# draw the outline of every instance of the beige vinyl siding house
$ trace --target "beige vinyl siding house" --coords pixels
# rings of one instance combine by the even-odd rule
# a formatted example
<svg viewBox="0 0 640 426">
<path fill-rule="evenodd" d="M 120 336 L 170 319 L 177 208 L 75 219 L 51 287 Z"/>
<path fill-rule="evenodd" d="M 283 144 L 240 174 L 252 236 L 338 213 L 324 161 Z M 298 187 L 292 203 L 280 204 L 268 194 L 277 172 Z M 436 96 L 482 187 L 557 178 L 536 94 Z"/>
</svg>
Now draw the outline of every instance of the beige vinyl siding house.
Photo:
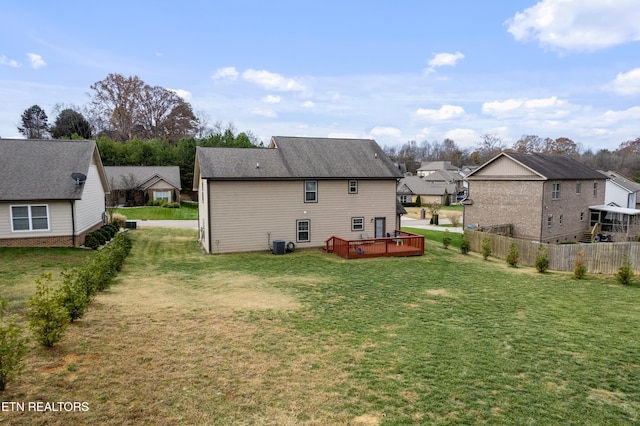
<svg viewBox="0 0 640 426">
<path fill-rule="evenodd" d="M 401 174 L 376 143 L 371 140 L 273 137 L 269 148 L 258 149 L 218 148 L 198 148 L 194 176 L 198 176 L 196 189 L 199 193 L 200 242 L 208 253 L 217 253 L 270 250 L 275 239 L 293 243 L 297 248 L 322 247 L 330 236 L 352 239 L 360 238 L 364 234 L 371 236 L 385 236 L 396 228 L 396 181 Z"/>
<path fill-rule="evenodd" d="M 89 141 L 9 140 L 0 138 L 0 158 L 6 161 L 0 171 L 0 246 L 79 246 L 83 244 L 85 234 L 102 226 L 105 212 L 105 196 L 108 192 L 107 180 L 95 142 Z"/>
<path fill-rule="evenodd" d="M 513 237 L 550 243 L 577 242 L 590 229 L 589 214 L 591 205 L 603 204 L 606 176 L 569 157 L 557 155 L 509 153 L 501 153 L 468 175 L 469 195 L 465 201 L 464 218 L 465 227 L 491 228 L 492 226 L 513 224 Z"/>
</svg>

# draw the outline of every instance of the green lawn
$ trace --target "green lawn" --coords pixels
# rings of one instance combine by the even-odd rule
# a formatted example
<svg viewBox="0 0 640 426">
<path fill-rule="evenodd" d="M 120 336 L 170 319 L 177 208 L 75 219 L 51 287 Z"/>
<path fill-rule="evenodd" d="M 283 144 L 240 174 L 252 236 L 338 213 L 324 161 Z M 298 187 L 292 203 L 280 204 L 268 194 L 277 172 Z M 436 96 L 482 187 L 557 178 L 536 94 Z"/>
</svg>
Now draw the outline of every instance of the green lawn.
<svg viewBox="0 0 640 426">
<path fill-rule="evenodd" d="M 118 208 L 114 209 L 114 212 L 125 215 L 130 220 L 197 220 L 198 214 L 198 204 L 194 202 L 181 202 L 181 207 L 177 208 L 153 207 L 149 206 Z"/>
<path fill-rule="evenodd" d="M 589 276 L 581 282 L 564 273 L 539 274 L 529 268 L 508 268 L 504 261 L 460 254 L 456 248 L 443 249 L 440 242 L 427 239 L 425 257 L 347 260 L 315 250 L 301 250 L 278 257 L 267 253 L 203 255 L 197 244 L 195 230 L 156 228 L 132 231 L 135 247 L 111 290 L 98 296 L 87 317 L 74 326 L 56 351 L 33 350 L 28 369 L 18 383 L 10 384 L 3 397 L 6 401 L 89 401 L 90 412 L 74 414 L 3 413 L 3 419 L 12 424 L 81 422 L 95 424 L 265 424 L 316 425 L 369 424 L 395 425 L 418 424 L 539 424 L 612 425 L 637 423 L 640 403 L 640 287 L 620 287 L 612 277 Z M 0 274 L 20 271 L 22 262 L 9 266 L 0 250 Z M 21 285 L 13 274 L 9 285 Z"/>
</svg>

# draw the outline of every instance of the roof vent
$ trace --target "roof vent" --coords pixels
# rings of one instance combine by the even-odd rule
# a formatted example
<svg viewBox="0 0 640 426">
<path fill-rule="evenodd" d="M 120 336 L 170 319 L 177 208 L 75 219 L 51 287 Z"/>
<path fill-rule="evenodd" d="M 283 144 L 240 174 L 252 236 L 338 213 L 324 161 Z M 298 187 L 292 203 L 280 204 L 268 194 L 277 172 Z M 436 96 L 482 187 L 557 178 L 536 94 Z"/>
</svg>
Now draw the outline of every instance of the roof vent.
<svg viewBox="0 0 640 426">
<path fill-rule="evenodd" d="M 259 163 L 256 163 L 256 169 L 259 169 L 260 166 Z"/>
<path fill-rule="evenodd" d="M 74 180 L 76 185 L 79 185 L 84 184 L 87 178 L 87 177 L 85 174 L 77 172 L 75 172 L 71 174 L 71 176 Z"/>
</svg>

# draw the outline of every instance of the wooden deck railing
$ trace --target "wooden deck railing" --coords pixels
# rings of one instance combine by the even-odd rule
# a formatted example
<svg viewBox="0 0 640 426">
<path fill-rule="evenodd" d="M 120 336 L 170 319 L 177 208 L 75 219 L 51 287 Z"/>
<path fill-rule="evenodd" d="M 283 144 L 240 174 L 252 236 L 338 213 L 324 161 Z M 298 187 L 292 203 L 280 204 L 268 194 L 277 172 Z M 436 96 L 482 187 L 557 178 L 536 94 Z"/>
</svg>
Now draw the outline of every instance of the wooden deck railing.
<svg viewBox="0 0 640 426">
<path fill-rule="evenodd" d="M 396 230 L 393 237 L 375 238 L 348 240 L 339 237 L 333 236 L 325 241 L 325 251 L 329 253 L 334 253 L 347 259 L 377 257 L 408 256 L 416 256 L 424 254 L 424 236 L 404 231 Z"/>
</svg>

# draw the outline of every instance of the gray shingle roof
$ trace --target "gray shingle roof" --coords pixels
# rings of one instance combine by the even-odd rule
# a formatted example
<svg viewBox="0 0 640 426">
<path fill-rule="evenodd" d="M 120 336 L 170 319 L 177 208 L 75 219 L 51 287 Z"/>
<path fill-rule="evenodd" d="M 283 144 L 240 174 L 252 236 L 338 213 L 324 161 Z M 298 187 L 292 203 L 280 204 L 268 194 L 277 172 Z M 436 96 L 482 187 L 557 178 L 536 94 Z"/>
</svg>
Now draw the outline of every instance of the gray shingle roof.
<svg viewBox="0 0 640 426">
<path fill-rule="evenodd" d="M 456 193 L 456 184 L 438 184 L 424 180 L 423 178 L 416 176 L 407 176 L 399 180 L 397 187 L 397 193 L 402 194 L 425 195 L 444 195 L 445 193 L 452 194 Z"/>
<path fill-rule="evenodd" d="M 180 170 L 178 166 L 105 166 L 104 168 L 109 182 L 113 189 L 129 189 L 123 180 L 127 180 L 131 177 L 138 185 L 144 187 L 146 183 L 152 184 L 155 177 L 161 178 L 178 189 L 181 189 L 180 180 Z"/>
<path fill-rule="evenodd" d="M 585 179 L 606 179 L 606 176 L 599 172 L 568 156 L 536 153 L 524 154 L 526 153 L 506 153 L 504 154 L 513 159 L 545 177 L 549 180 L 553 180 L 574 179 L 578 180 Z"/>
<path fill-rule="evenodd" d="M 0 139 L 0 201 L 56 200 L 75 200 L 81 199 L 85 185 L 76 185 L 75 180 L 71 177 L 72 173 L 81 173 L 87 176 L 92 157 L 97 151 L 95 141 L 20 140 L 10 139 Z"/>
<path fill-rule="evenodd" d="M 398 169 L 374 140 L 362 139 L 347 139 L 283 137 L 272 137 L 270 148 L 219 148 L 197 147 L 197 163 L 202 177 L 209 179 L 247 180 L 262 179 L 321 178 L 335 179 L 340 178 L 368 179 L 377 178 L 398 178 L 402 176 Z"/>
<path fill-rule="evenodd" d="M 610 179 L 618 185 L 626 190 L 631 193 L 640 192 L 640 183 L 633 181 L 618 173 L 613 171 L 608 171 L 606 172 L 600 171 L 608 176 L 609 180 Z"/>
</svg>

